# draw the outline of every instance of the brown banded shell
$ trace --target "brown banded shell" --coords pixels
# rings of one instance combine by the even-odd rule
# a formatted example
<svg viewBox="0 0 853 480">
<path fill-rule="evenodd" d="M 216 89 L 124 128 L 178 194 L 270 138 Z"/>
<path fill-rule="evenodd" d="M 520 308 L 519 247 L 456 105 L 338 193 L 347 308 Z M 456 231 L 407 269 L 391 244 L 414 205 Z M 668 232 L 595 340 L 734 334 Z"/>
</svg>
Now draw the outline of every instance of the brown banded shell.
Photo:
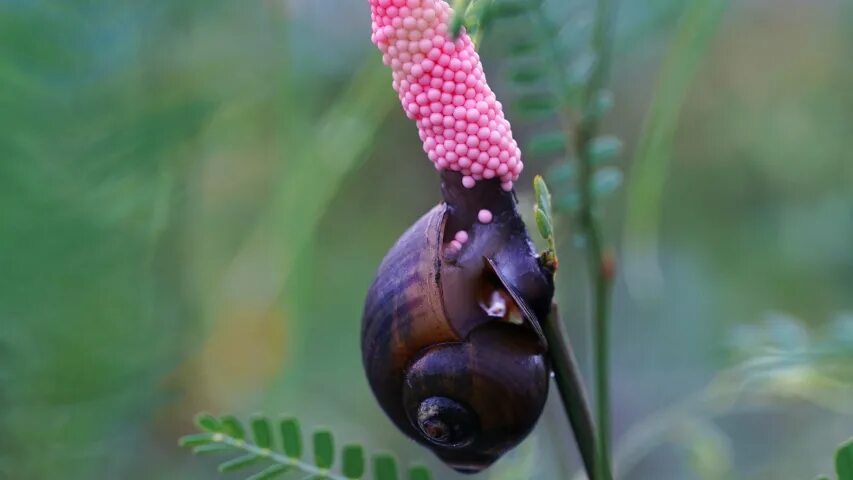
<svg viewBox="0 0 853 480">
<path fill-rule="evenodd" d="M 453 468 L 463 472 L 479 472 L 525 438 L 538 420 L 547 397 L 549 370 L 545 354 L 547 350 L 536 320 L 547 315 L 553 293 L 552 272 L 541 267 L 516 209 L 514 195 L 501 191 L 497 182 L 480 182 L 476 188 L 463 191 L 457 174 L 443 174 L 445 202 L 433 208 L 404 233 L 383 260 L 367 296 L 362 325 L 362 352 L 367 378 L 382 408 L 402 432 L 428 447 Z M 526 320 L 514 323 L 486 314 L 481 301 L 489 291 L 503 292 L 513 302 L 512 309 Z M 463 227 L 472 237 L 459 254 L 447 255 L 444 240 Z M 475 221 L 477 211 L 486 205 L 494 214 L 494 221 L 484 225 Z"/>
<path fill-rule="evenodd" d="M 458 341 L 459 337 L 445 319 L 438 284 L 440 264 L 440 233 L 445 211 L 444 205 L 439 205 L 422 217 L 404 233 L 382 262 L 374 282 L 369 291 L 364 310 L 362 329 L 362 356 L 368 379 L 381 405 L 401 430 L 409 434 L 411 426 L 403 409 L 401 397 L 406 368 L 416 353 L 436 343 Z"/>
</svg>

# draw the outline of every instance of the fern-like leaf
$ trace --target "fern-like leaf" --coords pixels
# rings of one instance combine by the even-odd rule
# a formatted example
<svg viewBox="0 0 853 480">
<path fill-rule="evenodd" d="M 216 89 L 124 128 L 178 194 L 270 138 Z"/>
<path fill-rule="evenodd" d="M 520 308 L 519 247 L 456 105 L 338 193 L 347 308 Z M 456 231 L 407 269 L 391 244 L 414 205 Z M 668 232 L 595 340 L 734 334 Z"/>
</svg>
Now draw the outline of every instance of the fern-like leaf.
<svg viewBox="0 0 853 480">
<path fill-rule="evenodd" d="M 263 467 L 248 476 L 245 480 L 269 480 L 278 478 L 292 471 L 299 471 L 308 474 L 308 478 L 330 480 L 356 480 L 370 478 L 378 480 L 394 480 L 400 478 L 396 460 L 389 454 L 380 454 L 372 457 L 373 477 L 367 476 L 364 448 L 357 444 L 348 444 L 341 451 L 341 474 L 332 472 L 336 456 L 334 437 L 330 430 L 317 430 L 312 436 L 314 462 L 310 463 L 301 459 L 303 454 L 303 441 L 299 421 L 292 417 L 286 417 L 275 423 L 265 416 L 257 414 L 251 417 L 248 430 L 251 434 L 251 439 L 246 437 L 247 428 L 233 415 L 217 417 L 207 413 L 196 416 L 196 424 L 201 431 L 181 437 L 179 441 L 179 446 L 191 448 L 194 454 L 224 453 L 238 454 L 219 465 L 218 470 L 222 473 L 243 471 L 258 467 Z M 424 466 L 412 466 L 408 472 L 408 480 L 430 480 L 431 474 Z M 277 430 L 273 428 L 274 424 L 278 426 Z"/>
</svg>

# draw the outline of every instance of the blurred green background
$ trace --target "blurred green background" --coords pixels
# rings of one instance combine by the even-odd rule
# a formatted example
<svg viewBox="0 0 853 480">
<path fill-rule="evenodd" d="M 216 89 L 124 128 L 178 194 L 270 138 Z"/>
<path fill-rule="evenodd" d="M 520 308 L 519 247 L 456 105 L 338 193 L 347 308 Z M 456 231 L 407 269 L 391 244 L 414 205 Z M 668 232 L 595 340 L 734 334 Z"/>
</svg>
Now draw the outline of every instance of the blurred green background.
<svg viewBox="0 0 853 480">
<path fill-rule="evenodd" d="M 360 369 L 359 334 L 362 299 L 381 257 L 403 230 L 439 199 L 437 176 L 422 152 L 414 126 L 402 113 L 369 35 L 369 10 L 366 0 L 170 1 L 0 0 L 0 479 L 214 479 L 216 462 L 178 450 L 176 438 L 191 430 L 195 411 L 296 414 L 306 426 L 329 425 L 342 441 L 361 441 L 372 450 L 393 450 L 403 461 L 427 461 L 439 479 L 460 478 L 393 429 L 374 401 Z M 830 471 L 834 447 L 853 434 L 853 6 L 849 0 L 747 0 L 730 3 L 720 18 L 685 18 L 698 1 L 620 2 L 612 85 L 616 103 L 603 128 L 624 141 L 625 186 L 605 201 L 607 235 L 620 260 L 613 319 L 613 400 L 617 468 L 625 479 L 808 479 Z M 521 447 L 477 479 L 564 479 L 580 468 L 562 412 L 553 397 L 537 430 Z M 586 373 L 590 369 L 585 272 L 569 218 L 561 213 L 559 299 Z M 513 93 L 504 78 L 506 32 L 526 34 L 524 28 L 499 24 L 484 39 L 483 56 L 493 87 L 509 106 Z M 589 1 L 548 2 L 569 37 L 589 31 Z M 526 213 L 533 173 L 554 171 L 549 160 L 530 158 L 518 189 Z M 521 144 L 543 126 L 516 117 L 511 107 L 507 112 Z M 691 35 L 706 31 L 707 50 Z"/>
</svg>

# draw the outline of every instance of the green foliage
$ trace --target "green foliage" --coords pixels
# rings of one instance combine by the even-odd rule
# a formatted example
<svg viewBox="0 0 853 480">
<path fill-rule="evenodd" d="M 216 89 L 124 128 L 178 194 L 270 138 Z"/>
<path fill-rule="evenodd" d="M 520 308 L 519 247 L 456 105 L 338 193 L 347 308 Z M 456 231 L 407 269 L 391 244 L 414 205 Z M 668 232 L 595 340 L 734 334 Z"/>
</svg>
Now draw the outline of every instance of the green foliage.
<svg viewBox="0 0 853 480">
<path fill-rule="evenodd" d="M 621 436 L 615 463 L 624 476 L 664 443 L 670 442 L 680 447 L 696 473 L 706 479 L 728 479 L 733 477 L 735 439 L 730 439 L 715 422 L 715 418 L 749 411 L 757 404 L 773 400 L 780 402 L 806 401 L 818 407 L 845 415 L 853 414 L 849 386 L 853 381 L 853 317 L 840 315 L 819 329 L 809 330 L 803 322 L 786 314 L 774 313 L 759 323 L 739 326 L 732 332 L 730 341 L 734 365 L 720 372 L 704 389 L 685 400 L 649 416 L 632 427 Z M 840 447 L 835 459 L 850 459 L 852 439 Z"/>
<path fill-rule="evenodd" d="M 219 465 L 218 470 L 222 473 L 237 471 L 256 464 L 262 460 L 263 456 L 259 454 L 247 454 L 227 461 Z"/>
<path fill-rule="evenodd" d="M 302 436 L 299 421 L 291 417 L 283 418 L 278 422 L 281 450 L 276 449 L 276 442 L 271 420 L 263 415 L 253 415 L 250 420 L 251 438 L 246 438 L 242 423 L 230 414 L 219 418 L 203 412 L 196 417 L 196 425 L 202 432 L 183 436 L 179 440 L 179 446 L 191 448 L 194 454 L 222 453 L 242 453 L 220 464 L 217 469 L 222 473 L 241 471 L 265 464 L 264 468 L 249 476 L 246 480 L 266 480 L 279 477 L 293 471 L 301 471 L 317 479 L 338 480 L 371 478 L 366 476 L 364 447 L 357 444 L 347 444 L 341 451 L 341 475 L 333 473 L 332 468 L 336 457 L 333 433 L 328 430 L 318 430 L 312 435 L 314 459 L 313 464 L 302 460 Z M 373 480 L 390 480 L 399 478 L 397 463 L 393 456 L 386 454 L 373 455 Z M 409 471 L 408 480 L 429 480 L 432 476 L 424 466 L 412 466 Z"/>
<path fill-rule="evenodd" d="M 834 460 L 837 480 L 853 480 L 853 438 L 851 438 L 840 445 L 836 451 Z M 814 480 L 830 480 L 829 476 L 819 476 Z"/>
<path fill-rule="evenodd" d="M 782 313 L 772 313 L 761 323 L 741 326 L 735 329 L 732 340 L 733 353 L 740 363 L 734 368 L 720 376 L 718 388 L 726 386 L 725 390 L 754 396 L 804 401 L 831 411 L 847 414 L 853 413 L 853 407 L 850 403 L 848 385 L 853 382 L 853 318 L 843 315 L 830 321 L 822 329 L 809 330 L 801 320 Z"/>
<path fill-rule="evenodd" d="M 302 440 L 298 420 L 294 418 L 286 418 L 279 421 L 280 432 L 282 439 L 284 452 L 288 457 L 297 459 L 302 457 Z"/>
<path fill-rule="evenodd" d="M 396 461 L 393 456 L 386 454 L 379 454 L 374 457 L 373 462 L 374 473 L 376 480 L 398 480 L 398 471 Z"/>
<path fill-rule="evenodd" d="M 409 480 L 430 480 L 431 476 L 430 471 L 424 466 L 420 465 L 416 465 L 409 468 Z"/>
<path fill-rule="evenodd" d="M 259 447 L 269 449 L 273 447 L 272 442 L 272 433 L 269 420 L 262 416 L 256 415 L 251 418 L 251 426 L 255 442 Z"/>
<path fill-rule="evenodd" d="M 548 156 L 562 154 L 567 151 L 567 141 L 565 133 L 561 131 L 540 133 L 532 136 L 526 145 L 525 152 L 530 155 L 537 156 Z"/>
<path fill-rule="evenodd" d="M 838 476 L 838 480 L 853 480 L 853 437 L 839 447 L 836 453 L 835 460 L 836 471 Z"/>
<path fill-rule="evenodd" d="M 334 462 L 334 442 L 332 432 L 324 430 L 315 432 L 313 436 L 313 440 L 315 464 L 320 468 L 326 470 L 330 469 Z"/>
<path fill-rule="evenodd" d="M 586 113 L 592 118 L 599 119 L 602 117 L 612 109 L 614 104 L 614 98 L 613 93 L 608 90 L 600 90 L 595 93 Z"/>
<path fill-rule="evenodd" d="M 210 431 L 220 431 L 234 438 L 243 440 L 245 437 L 245 431 L 240 421 L 230 414 L 222 417 L 221 421 L 222 425 L 222 429 L 220 430 L 215 429 Z M 204 428 L 201 424 L 200 427 Z"/>
<path fill-rule="evenodd" d="M 365 467 L 365 456 L 363 447 L 359 445 L 348 445 L 344 447 L 342 455 L 342 471 L 345 477 L 350 478 L 360 478 L 364 475 Z"/>
<path fill-rule="evenodd" d="M 658 79 L 658 85 L 644 122 L 643 128 L 632 163 L 630 188 L 627 193 L 626 248 L 632 253 L 625 267 L 628 286 L 641 296 L 653 296 L 661 280 L 653 273 L 658 271 L 656 256 L 652 246 L 656 244 L 663 192 L 680 112 L 690 86 L 718 26 L 727 2 L 723 0 L 694 0 L 686 6 Z M 642 264 L 632 259 L 644 259 Z"/>
<path fill-rule="evenodd" d="M 504 19 L 510 19 L 523 15 L 540 6 L 543 0 L 453 0 L 454 15 L 451 20 L 449 28 L 452 36 L 456 39 L 464 27 L 477 45 L 493 22 Z"/>
<path fill-rule="evenodd" d="M 552 98 L 546 94 L 536 93 L 530 93 L 519 96 L 514 102 L 514 106 L 518 112 L 523 118 L 530 119 L 536 119 L 550 116 L 556 113 L 557 107 Z"/>
<path fill-rule="evenodd" d="M 534 179 L 534 188 L 536 199 L 536 204 L 534 208 L 537 221 L 537 225 L 540 233 L 544 239 L 551 241 L 553 234 L 553 222 L 551 210 L 551 196 L 547 186 L 543 178 L 538 174 Z"/>
<path fill-rule="evenodd" d="M 622 143 L 617 137 L 610 135 L 605 135 L 594 138 L 590 141 L 587 147 L 587 154 L 592 162 L 596 164 L 606 162 L 612 160 L 619 155 L 622 149 Z"/>
<path fill-rule="evenodd" d="M 554 232 L 551 194 L 542 176 L 538 175 L 534 178 L 534 189 L 536 200 L 534 207 L 534 216 L 538 231 L 543 238 L 547 243 L 547 247 L 540 257 L 542 263 L 553 271 L 556 271 L 559 263 L 556 251 L 556 242 L 554 236 Z"/>
<path fill-rule="evenodd" d="M 342 364 L 356 353 L 357 343 L 339 341 L 357 334 L 353 318 L 373 269 L 392 238 L 435 191 L 410 123 L 383 120 L 383 111 L 403 119 L 386 70 L 360 28 L 325 29 L 347 17 L 320 15 L 323 2 L 128 1 L 92 2 L 42 0 L 2 2 L 0 21 L 0 117 L 0 225 L 0 306 L 0 478 L 210 478 L 213 469 L 160 449 L 177 412 L 207 397 L 242 411 L 247 404 L 312 405 L 333 425 L 353 412 L 312 387 L 319 381 L 356 392 L 364 386 L 356 365 Z M 826 311 L 849 300 L 850 178 L 851 38 L 834 27 L 843 21 L 819 1 L 805 9 L 763 1 L 763 7 L 733 10 L 707 76 L 697 75 L 686 101 L 690 128 L 677 130 L 678 155 L 659 174 L 667 182 L 656 207 L 668 212 L 667 240 L 659 243 L 669 284 L 697 294 L 670 297 L 650 314 L 624 307 L 623 291 L 617 290 L 614 310 L 644 324 L 649 336 L 629 341 L 626 348 L 648 348 L 650 363 L 668 365 L 675 351 L 692 348 L 690 332 L 701 331 L 703 345 L 712 344 L 722 324 L 736 322 L 769 305 L 805 313 Z M 621 44 L 643 52 L 620 65 L 619 104 L 633 106 L 614 126 L 627 140 L 632 112 L 648 100 L 646 77 L 672 25 L 655 19 L 641 23 L 652 32 L 624 40 L 639 16 L 668 4 L 672 20 L 686 2 L 619 2 Z M 547 12 L 565 29 L 521 29 L 536 13 L 490 22 L 490 36 L 505 38 L 512 55 L 538 69 L 571 63 L 534 62 L 549 53 L 539 35 L 559 42 L 564 60 L 583 53 L 581 15 L 564 16 L 565 9 L 584 2 L 549 1 Z M 237 318 L 240 333 L 258 330 L 243 322 L 256 294 L 270 296 L 287 343 L 270 347 L 250 337 L 231 339 L 227 349 L 199 358 L 210 336 Z M 528 170 L 545 170 L 555 209 L 576 209 L 580 199 L 567 187 L 578 178 L 569 143 L 551 169 L 527 146 Z M 808 388 L 784 382 L 802 378 L 773 356 L 775 390 L 789 389 L 778 411 L 797 412 L 798 399 L 827 402 L 818 374 L 834 374 L 843 363 L 826 370 L 808 365 Z M 827 414 L 779 444 L 783 458 L 772 458 L 777 473 L 795 464 L 814 472 L 792 445 L 833 435 Z M 686 365 L 667 374 L 667 389 L 638 375 L 636 396 L 658 403 L 695 385 L 695 372 Z M 211 388 L 222 365 L 245 357 L 246 345 L 272 358 L 276 371 L 245 383 L 260 367 L 226 370 L 230 383 Z M 371 150 L 392 151 L 402 180 L 381 183 L 374 172 L 391 160 Z M 677 335 L 655 336 L 655 317 L 671 323 L 675 314 L 681 322 Z M 719 366 L 710 345 L 701 360 L 700 376 Z M 526 92 L 553 87 L 551 70 L 542 82 L 517 86 Z M 230 446 L 212 443 L 193 448 L 201 454 L 224 453 Z M 382 211 L 364 216 L 364 190 Z M 759 428 L 737 432 L 736 444 L 763 434 Z M 392 425 L 382 419 L 371 433 L 379 439 Z M 543 470 L 558 459 L 543 444 Z M 772 388 L 758 371 L 749 381 Z M 787 53 L 764 63 L 768 49 Z M 353 75 L 362 57 L 370 60 L 361 74 Z M 307 266 L 308 276 L 294 270 L 294 261 Z M 772 182 L 784 171 L 795 181 Z M 498 72 L 483 53 L 492 80 Z M 381 197 L 401 199 L 388 207 Z M 341 51 L 357 54 L 337 61 Z M 309 437 L 303 455 L 312 455 Z M 560 130 L 544 124 L 536 131 Z"/>
<path fill-rule="evenodd" d="M 622 183 L 623 179 L 622 171 L 618 168 L 609 166 L 598 169 L 594 174 L 592 181 L 593 182 L 592 189 L 595 194 L 602 197 L 612 193 L 617 190 Z"/>
<path fill-rule="evenodd" d="M 590 31 L 568 20 L 564 22 L 554 18 L 553 12 L 546 10 L 541 1 L 496 2 L 482 9 L 484 12 L 501 11 L 500 18 L 518 18 L 525 36 L 508 42 L 506 50 L 511 62 L 506 75 L 516 91 L 512 105 L 519 118 L 540 121 L 559 120 L 559 128 L 536 133 L 526 142 L 524 154 L 534 158 L 552 158 L 557 160 L 555 167 L 583 171 L 585 175 L 548 175 L 554 187 L 556 196 L 555 209 L 577 215 L 582 207 L 597 211 L 592 204 L 595 200 L 613 192 L 622 184 L 622 173 L 614 166 L 595 171 L 574 168 L 580 162 L 596 165 L 614 161 L 621 153 L 622 142 L 613 135 L 594 135 L 598 122 L 613 106 L 613 94 L 601 84 L 602 63 L 608 61 L 606 46 L 596 31 Z M 594 197 L 582 194 L 585 189 L 593 193 Z M 582 201 L 588 197 L 588 206 Z"/>
<path fill-rule="evenodd" d="M 153 445 L 162 441 L 151 421 L 164 410 L 178 411 L 186 393 L 206 381 L 188 380 L 205 367 L 210 335 L 246 311 L 245 295 L 229 295 L 233 267 L 260 291 L 270 292 L 267 305 L 253 296 L 251 309 L 273 326 L 287 328 L 286 342 L 301 343 L 300 323 L 292 313 L 295 295 L 286 283 L 345 179 L 366 156 L 387 113 L 400 104 L 387 84 L 388 74 L 376 55 L 334 61 L 347 75 L 318 71 L 317 63 L 290 56 L 305 49 L 290 27 L 303 28 L 305 17 L 275 3 L 180 0 L 156 4 L 119 0 L 97 5 L 87 1 L 41 0 L 34 2 L 0 2 L 0 224 L 0 452 L 0 478 L 174 477 L 174 457 L 152 461 L 130 450 L 155 451 Z M 223 359 L 242 358 L 247 337 L 234 339 Z M 293 368 L 305 356 L 276 357 L 276 368 Z M 121 447 L 104 473 L 103 451 L 117 442 Z M 255 258 L 264 258 L 273 268 L 258 267 Z M 138 438 L 142 444 L 131 446 L 121 438 Z"/>
<path fill-rule="evenodd" d="M 519 86 L 526 86 L 542 82 L 546 76 L 546 72 L 541 67 L 522 64 L 509 69 L 507 76 L 511 82 Z"/>
</svg>

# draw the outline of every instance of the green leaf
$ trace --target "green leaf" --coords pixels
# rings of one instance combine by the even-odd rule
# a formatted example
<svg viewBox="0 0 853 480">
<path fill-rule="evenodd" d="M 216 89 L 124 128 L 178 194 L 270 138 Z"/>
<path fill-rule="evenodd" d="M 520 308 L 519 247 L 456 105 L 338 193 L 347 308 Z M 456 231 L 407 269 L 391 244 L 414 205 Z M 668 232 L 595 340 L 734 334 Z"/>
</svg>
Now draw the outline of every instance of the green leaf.
<svg viewBox="0 0 853 480">
<path fill-rule="evenodd" d="M 610 135 L 603 135 L 593 139 L 588 146 L 587 153 L 593 163 L 602 163 L 610 160 L 616 157 L 622 150 L 622 142 L 617 137 Z"/>
<path fill-rule="evenodd" d="M 292 467 L 288 465 L 275 464 L 270 466 L 263 470 L 247 478 L 246 480 L 269 480 L 283 475 L 292 469 Z"/>
<path fill-rule="evenodd" d="M 508 78 L 513 82 L 520 85 L 527 85 L 539 82 L 546 76 L 542 69 L 534 66 L 527 65 L 523 65 L 511 69 L 508 73 Z"/>
<path fill-rule="evenodd" d="M 595 118 L 600 118 L 602 117 L 611 110 L 614 104 L 614 97 L 612 92 L 608 90 L 600 90 L 595 95 L 591 102 L 587 114 Z"/>
<path fill-rule="evenodd" d="M 347 478 L 354 479 L 359 479 L 364 475 L 365 465 L 365 459 L 363 446 L 358 445 L 346 445 L 342 452 L 342 461 L 343 465 L 342 470 L 343 475 Z"/>
<path fill-rule="evenodd" d="M 530 94 L 519 97 L 515 102 L 515 107 L 519 112 L 528 116 L 543 116 L 552 114 L 556 108 L 556 104 L 554 100 L 550 95 L 542 94 Z"/>
<path fill-rule="evenodd" d="M 225 451 L 229 451 L 233 449 L 230 445 L 219 443 L 211 443 L 194 447 L 192 451 L 195 454 L 211 454 L 220 453 Z"/>
<path fill-rule="evenodd" d="M 615 167 L 604 167 L 595 172 L 592 181 L 592 187 L 595 194 L 599 196 L 605 196 L 617 190 L 622 183 L 623 179 L 623 174 L 621 170 Z"/>
<path fill-rule="evenodd" d="M 184 447 L 191 447 L 208 444 L 214 441 L 214 433 L 199 433 L 182 436 L 179 440 L 179 446 Z"/>
<path fill-rule="evenodd" d="M 455 0 L 452 5 L 453 9 L 453 14 L 449 26 L 449 31 L 454 39 L 458 38 L 461 32 L 461 30 L 465 25 L 465 19 L 470 0 Z"/>
<path fill-rule="evenodd" d="M 315 464 L 322 469 L 330 469 L 334 461 L 334 442 L 332 433 L 327 430 L 321 430 L 314 433 L 313 440 Z"/>
<path fill-rule="evenodd" d="M 486 14 L 490 17 L 495 19 L 502 18 L 508 18 L 521 15 L 536 7 L 539 2 L 535 2 L 527 0 L 497 0 L 488 7 Z"/>
<path fill-rule="evenodd" d="M 553 228 L 551 223 L 547 215 L 537 206 L 534 209 L 534 214 L 537 227 L 541 236 L 546 240 L 550 238 L 553 234 Z"/>
<path fill-rule="evenodd" d="M 597 57 L 595 53 L 591 51 L 585 51 L 580 54 L 570 65 L 567 72 L 569 87 L 574 88 L 582 85 L 586 85 L 590 78 L 595 68 L 597 60 Z"/>
<path fill-rule="evenodd" d="M 254 454 L 249 454 L 232 459 L 219 465 L 218 470 L 222 473 L 230 472 L 246 468 L 258 462 L 264 457 Z"/>
<path fill-rule="evenodd" d="M 458 38 L 464 25 L 464 15 L 461 13 L 455 13 L 451 20 L 449 28 L 451 35 L 454 39 Z"/>
<path fill-rule="evenodd" d="M 417 465 L 413 466 L 409 470 L 409 480 L 431 480 L 431 475 L 428 469 L 424 466 Z"/>
<path fill-rule="evenodd" d="M 529 141 L 526 146 L 526 153 L 535 156 L 547 156 L 565 153 L 567 147 L 566 142 L 566 135 L 560 131 L 555 131 L 534 135 Z"/>
<path fill-rule="evenodd" d="M 838 480 L 853 480 L 853 437 L 840 446 L 835 455 L 835 464 L 838 477 Z"/>
<path fill-rule="evenodd" d="M 512 56 L 523 56 L 537 51 L 539 44 L 534 37 L 525 37 L 517 41 L 511 43 L 508 47 L 508 53 Z"/>
<path fill-rule="evenodd" d="M 543 211 L 546 215 L 550 216 L 551 204 L 551 195 L 546 183 L 541 175 L 536 175 L 534 178 L 534 190 L 536 197 L 537 204 Z"/>
<path fill-rule="evenodd" d="M 235 417 L 231 415 L 227 415 L 222 417 L 221 418 L 222 428 L 222 432 L 231 437 L 238 439 L 245 439 L 245 434 L 244 429 L 242 425 L 239 420 Z"/>
<path fill-rule="evenodd" d="M 200 429 L 213 432 L 220 432 L 222 429 L 222 425 L 218 419 L 214 416 L 208 413 L 204 412 L 198 414 L 195 419 L 195 423 Z"/>
<path fill-rule="evenodd" d="M 580 206 L 580 197 L 576 192 L 572 192 L 557 198 L 556 207 L 561 210 L 568 211 L 576 211 Z"/>
<path fill-rule="evenodd" d="M 373 457 L 373 464 L 374 480 L 398 480 L 398 471 L 396 461 L 394 457 L 388 454 L 378 454 Z"/>
<path fill-rule="evenodd" d="M 282 438 L 283 446 L 285 454 L 290 458 L 299 459 L 302 455 L 302 441 L 301 430 L 297 419 L 291 417 L 280 420 L 280 431 Z"/>
<path fill-rule="evenodd" d="M 549 180 L 554 184 L 562 184 L 567 183 L 573 179 L 575 174 L 575 169 L 574 165 L 568 162 L 561 162 L 549 168 L 548 175 Z"/>
<path fill-rule="evenodd" d="M 268 419 L 260 415 L 254 415 L 251 420 L 251 427 L 255 443 L 262 448 L 272 448 L 272 436 L 270 423 Z"/>
</svg>

